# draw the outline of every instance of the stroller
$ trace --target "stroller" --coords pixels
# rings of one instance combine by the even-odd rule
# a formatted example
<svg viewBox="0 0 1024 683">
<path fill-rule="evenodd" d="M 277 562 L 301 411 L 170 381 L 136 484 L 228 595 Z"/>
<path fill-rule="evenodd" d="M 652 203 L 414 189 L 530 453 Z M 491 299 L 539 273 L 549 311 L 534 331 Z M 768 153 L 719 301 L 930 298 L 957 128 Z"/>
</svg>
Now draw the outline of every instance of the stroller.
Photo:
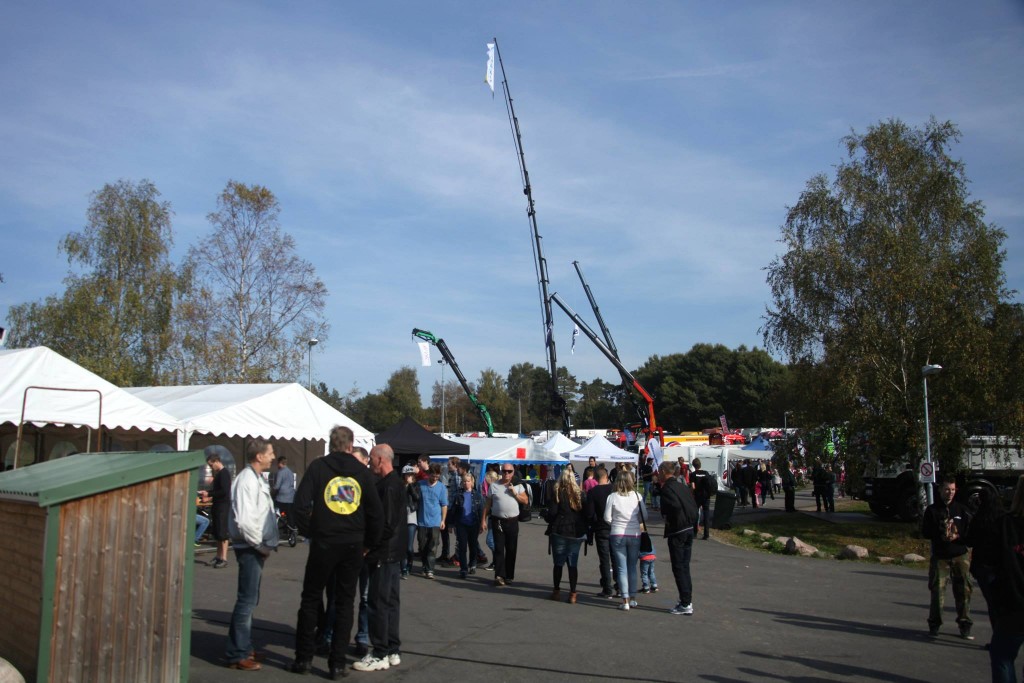
<svg viewBox="0 0 1024 683">
<path fill-rule="evenodd" d="M 282 539 L 287 541 L 289 547 L 296 547 L 298 539 L 298 529 L 287 516 L 285 512 L 281 510 L 277 510 L 277 521 L 279 534 Z"/>
</svg>

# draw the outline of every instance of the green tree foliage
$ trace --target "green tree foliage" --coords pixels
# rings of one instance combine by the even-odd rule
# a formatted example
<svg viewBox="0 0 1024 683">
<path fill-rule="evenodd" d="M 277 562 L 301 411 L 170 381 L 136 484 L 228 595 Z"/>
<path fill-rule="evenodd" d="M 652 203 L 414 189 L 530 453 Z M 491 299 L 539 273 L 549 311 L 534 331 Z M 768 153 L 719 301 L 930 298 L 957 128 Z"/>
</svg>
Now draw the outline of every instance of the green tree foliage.
<svg viewBox="0 0 1024 683">
<path fill-rule="evenodd" d="M 230 181 L 217 200 L 217 210 L 207 215 L 214 231 L 189 252 L 188 263 L 196 277 L 190 297 L 182 308 L 181 327 L 185 328 L 183 348 L 185 357 L 179 366 L 183 371 L 193 370 L 195 374 L 179 378 L 189 382 L 258 382 L 300 378 L 309 337 L 315 336 L 324 341 L 327 329 L 321 321 L 327 291 L 312 265 L 296 254 L 294 238 L 281 231 L 278 220 L 280 209 L 275 195 L 265 187 Z"/>
<path fill-rule="evenodd" d="M 475 388 L 479 400 L 487 407 L 497 431 L 508 432 L 518 432 L 518 418 L 516 408 L 507 391 L 504 377 L 491 368 L 485 368 L 481 373 Z"/>
<path fill-rule="evenodd" d="M 781 422 L 782 414 L 777 408 L 779 388 L 784 384 L 786 369 L 761 349 L 748 350 L 743 345 L 733 351 L 723 345 L 695 344 L 687 354 L 673 354 L 663 357 L 653 356 L 634 375 L 655 399 L 656 421 L 667 431 L 690 431 L 717 426 L 721 415 L 725 414 L 731 426 L 760 426 Z"/>
<path fill-rule="evenodd" d="M 923 453 L 922 365 L 943 364 L 944 372 L 929 382 L 933 427 L 940 452 L 952 461 L 958 451 L 963 419 L 996 421 L 1005 411 L 979 395 L 978 385 L 993 378 L 991 361 L 999 304 L 1005 296 L 1003 267 L 1005 232 L 985 222 L 982 204 L 970 199 L 964 165 L 949 154 L 960 133 L 952 123 L 932 120 L 920 129 L 893 119 L 844 138 L 848 158 L 838 165 L 834 179 L 815 175 L 788 214 L 780 236 L 786 251 L 769 264 L 767 279 L 773 293 L 762 330 L 768 347 L 784 352 L 818 394 L 814 403 L 805 401 L 800 410 L 807 421 L 825 421 L 838 412 L 848 417 L 852 433 L 871 434 L 865 441 L 883 461 Z"/>
<path fill-rule="evenodd" d="M 172 342 L 172 317 L 175 295 L 181 284 L 168 258 L 173 241 L 170 204 L 160 201 L 160 193 L 150 181 L 119 181 L 93 193 L 84 230 L 67 234 L 60 246 L 72 268 L 65 280 L 65 292 L 41 302 L 12 306 L 10 314 L 12 348 L 45 345 L 114 383 L 123 386 L 159 384 L 165 371 Z"/>
<path fill-rule="evenodd" d="M 391 375 L 384 389 L 378 394 L 370 393 L 352 402 L 349 416 L 374 433 L 382 431 L 407 416 L 417 421 L 421 421 L 423 417 L 419 393 L 419 382 L 416 369 L 405 365 Z"/>
</svg>

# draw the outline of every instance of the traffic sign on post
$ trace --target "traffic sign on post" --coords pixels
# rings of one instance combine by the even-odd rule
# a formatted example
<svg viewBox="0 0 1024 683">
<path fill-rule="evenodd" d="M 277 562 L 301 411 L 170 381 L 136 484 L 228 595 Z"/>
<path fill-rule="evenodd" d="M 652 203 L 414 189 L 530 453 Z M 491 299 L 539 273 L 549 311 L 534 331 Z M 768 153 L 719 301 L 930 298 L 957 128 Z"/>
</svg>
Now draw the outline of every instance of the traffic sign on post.
<svg viewBox="0 0 1024 683">
<path fill-rule="evenodd" d="M 934 484 L 936 480 L 936 466 L 934 462 L 925 460 L 920 464 L 920 483 L 929 483 Z"/>
</svg>

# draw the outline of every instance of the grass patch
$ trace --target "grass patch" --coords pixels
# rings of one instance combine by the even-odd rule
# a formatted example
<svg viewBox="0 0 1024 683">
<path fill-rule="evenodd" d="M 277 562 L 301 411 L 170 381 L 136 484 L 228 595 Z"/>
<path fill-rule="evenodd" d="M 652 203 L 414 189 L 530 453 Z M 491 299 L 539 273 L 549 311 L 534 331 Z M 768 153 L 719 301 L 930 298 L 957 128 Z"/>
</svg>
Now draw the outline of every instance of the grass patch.
<svg viewBox="0 0 1024 683">
<path fill-rule="evenodd" d="M 794 536 L 830 557 L 834 557 L 847 545 L 858 545 L 868 549 L 869 555 L 866 561 L 877 562 L 879 557 L 891 557 L 897 564 L 902 563 L 902 557 L 911 552 L 927 558 L 931 552 L 928 540 L 920 538 L 917 525 L 893 522 L 870 522 L 836 523 L 801 514 L 789 515 L 773 515 L 757 520 L 745 520 L 729 530 L 718 530 L 714 532 L 717 539 L 736 546 L 771 552 L 782 552 L 784 546 L 773 541 L 768 549 L 761 547 L 764 542 L 757 534 L 764 533 L 771 534 L 773 538 Z M 742 533 L 745 528 L 757 532 L 752 536 L 746 536 Z M 861 501 L 850 501 L 853 512 Z M 841 503 L 837 501 L 837 515 L 842 508 Z M 927 563 L 917 563 L 927 568 Z"/>
</svg>

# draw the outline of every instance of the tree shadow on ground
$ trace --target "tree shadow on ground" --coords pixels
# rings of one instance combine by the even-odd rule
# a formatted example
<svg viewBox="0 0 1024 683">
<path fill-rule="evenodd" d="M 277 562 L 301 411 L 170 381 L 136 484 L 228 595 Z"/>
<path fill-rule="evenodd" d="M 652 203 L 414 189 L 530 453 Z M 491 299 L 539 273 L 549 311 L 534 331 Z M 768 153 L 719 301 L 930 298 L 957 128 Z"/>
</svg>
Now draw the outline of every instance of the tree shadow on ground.
<svg viewBox="0 0 1024 683">
<path fill-rule="evenodd" d="M 740 608 L 744 611 L 759 613 L 774 617 L 778 623 L 818 630 L 829 630 L 851 635 L 859 635 L 890 639 L 894 638 L 910 641 L 929 641 L 925 627 L 918 629 L 910 629 L 871 623 L 839 619 L 819 615 L 782 612 L 752 608 Z M 954 645 L 951 643 L 943 643 L 943 645 Z"/>
</svg>

